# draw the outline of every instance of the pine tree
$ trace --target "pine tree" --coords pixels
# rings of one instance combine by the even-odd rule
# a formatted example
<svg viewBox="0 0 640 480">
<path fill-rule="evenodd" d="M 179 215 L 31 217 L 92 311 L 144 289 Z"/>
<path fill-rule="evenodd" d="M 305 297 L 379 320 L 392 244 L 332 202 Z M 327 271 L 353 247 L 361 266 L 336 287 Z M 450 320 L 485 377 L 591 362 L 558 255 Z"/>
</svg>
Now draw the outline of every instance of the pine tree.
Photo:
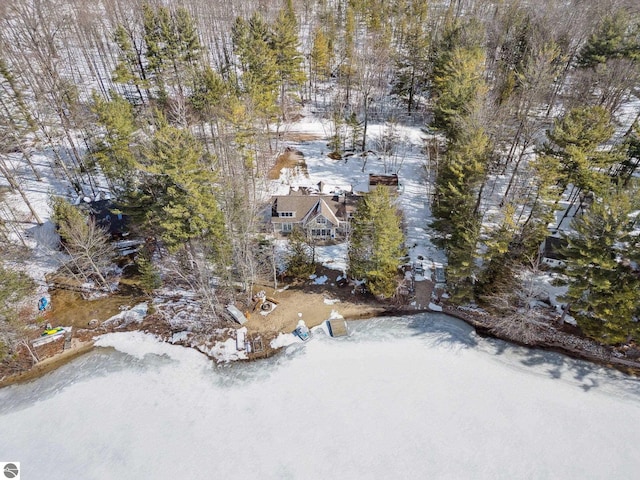
<svg viewBox="0 0 640 480">
<path fill-rule="evenodd" d="M 307 279 L 315 272 L 316 268 L 313 257 L 312 249 L 302 228 L 295 226 L 288 238 L 288 245 L 286 259 L 286 274 L 297 279 Z"/>
<path fill-rule="evenodd" d="M 596 32 L 592 34 L 579 53 L 577 62 L 579 67 L 593 68 L 600 64 L 605 64 L 608 60 L 622 58 L 637 55 L 632 46 L 632 39 L 628 37 L 631 31 L 630 24 L 630 17 L 627 12 L 619 10 L 613 14 L 606 16 L 602 21 Z"/>
<path fill-rule="evenodd" d="M 629 214 L 638 209 L 637 191 L 628 192 L 620 190 L 605 193 L 601 199 L 593 203 L 587 212 L 573 221 L 572 225 L 574 232 L 564 236 L 569 245 L 564 249 L 566 264 L 564 271 L 567 278 L 568 290 L 563 299 L 569 303 L 572 312 L 583 331 L 597 340 L 612 344 L 626 342 L 631 338 L 638 339 L 640 334 L 640 324 L 637 320 L 640 313 L 640 279 L 636 266 L 630 262 L 627 250 L 629 245 L 637 242 L 637 237 L 631 236 L 635 224 Z"/>
<path fill-rule="evenodd" d="M 105 130 L 104 136 L 98 136 L 90 155 L 91 159 L 99 165 L 102 172 L 113 187 L 127 194 L 131 192 L 135 183 L 137 162 L 132 147 L 133 140 L 132 136 L 136 128 L 134 113 L 131 104 L 122 97 L 111 91 L 111 100 L 105 100 L 94 91 L 92 98 L 92 109 L 97 116 L 97 121 Z"/>
<path fill-rule="evenodd" d="M 312 48 L 310 54 L 310 66 L 311 78 L 313 82 L 313 86 L 317 91 L 317 81 L 325 81 L 330 75 L 332 56 L 331 47 L 329 39 L 320 26 L 314 32 Z"/>
<path fill-rule="evenodd" d="M 134 86 L 141 103 L 145 104 L 145 96 L 142 90 L 146 91 L 146 95 L 149 96 L 149 84 L 141 50 L 141 46 L 135 44 L 130 33 L 125 28 L 122 24 L 119 24 L 114 34 L 114 39 L 119 49 L 118 62 L 113 73 L 113 81 L 117 83 L 129 84 Z"/>
<path fill-rule="evenodd" d="M 636 121 L 628 131 L 624 142 L 622 146 L 624 150 L 624 155 L 619 168 L 616 172 L 616 177 L 622 179 L 625 185 L 628 185 L 640 165 L 640 122 L 636 120 Z"/>
<path fill-rule="evenodd" d="M 138 199 L 148 208 L 148 224 L 160 228 L 160 234 L 170 251 L 175 252 L 192 240 L 199 239 L 205 240 L 214 246 L 223 244 L 223 223 L 222 216 L 216 197 L 216 176 L 209 162 L 205 161 L 201 146 L 188 131 L 169 126 L 161 116 L 151 144 L 144 149 L 142 167 L 147 175 L 141 188 L 142 198 Z"/>
<path fill-rule="evenodd" d="M 164 74 L 166 63 L 165 44 L 166 38 L 164 38 L 169 29 L 169 10 L 165 7 L 159 7 L 157 10 L 148 4 L 143 4 L 143 13 L 144 39 L 146 47 L 145 55 L 149 71 L 148 78 L 153 81 L 158 91 L 159 99 L 166 100 L 167 95 L 163 72 Z"/>
<path fill-rule="evenodd" d="M 170 86 L 176 88 L 181 97 L 185 97 L 185 87 L 192 86 L 193 78 L 202 52 L 202 48 L 194 20 L 184 7 L 179 7 L 174 10 L 160 6 L 155 8 L 147 4 L 143 4 L 144 38 L 147 49 L 145 53 L 148 65 L 148 69 L 152 75 L 161 101 L 166 100 L 168 93 L 165 87 Z"/>
<path fill-rule="evenodd" d="M 153 264 L 149 254 L 146 252 L 141 252 L 136 258 L 136 263 L 140 277 L 140 284 L 146 293 L 150 293 L 162 285 L 162 280 L 158 271 Z"/>
<path fill-rule="evenodd" d="M 338 75 L 338 82 L 345 91 L 345 103 L 349 105 L 353 78 L 356 73 L 355 62 L 356 22 L 354 9 L 351 2 L 348 2 L 345 14 L 343 39 L 339 54 Z"/>
<path fill-rule="evenodd" d="M 25 273 L 12 270 L 0 265 L 0 363 L 8 354 L 13 354 L 20 339 L 23 335 L 18 313 L 20 309 L 16 307 L 29 295 L 34 295 L 36 286 L 32 279 Z"/>
<path fill-rule="evenodd" d="M 302 68 L 302 56 L 299 50 L 298 27 L 291 0 L 287 0 L 287 5 L 280 12 L 274 24 L 271 32 L 269 44 L 275 55 L 275 63 L 278 74 L 280 87 L 280 100 L 283 119 L 287 120 L 287 110 L 286 93 L 289 87 L 294 86 L 300 86 L 304 84 L 306 77 Z"/>
<path fill-rule="evenodd" d="M 435 117 L 433 123 L 435 127 L 443 129 L 449 138 L 455 116 L 466 116 L 477 109 L 480 98 L 484 93 L 484 83 L 483 79 L 484 57 L 483 44 L 480 39 L 481 29 L 475 20 L 463 21 L 452 17 L 449 10 L 444 20 L 443 32 L 440 39 L 433 44 L 434 55 L 431 76 L 431 94 L 435 98 L 434 113 Z"/>
<path fill-rule="evenodd" d="M 415 2 L 411 7 L 411 11 L 408 19 L 409 25 L 395 59 L 396 67 L 396 73 L 391 93 L 399 96 L 407 102 L 407 110 L 410 114 L 414 109 L 416 97 L 421 94 L 426 87 L 428 79 L 427 74 L 430 65 L 429 52 L 430 41 L 429 34 L 426 28 L 427 2 Z"/>
<path fill-rule="evenodd" d="M 519 231 L 518 226 L 515 221 L 515 216 L 516 210 L 514 205 L 510 204 L 504 207 L 501 213 L 503 216 L 500 226 L 488 235 L 489 238 L 485 241 L 486 250 L 483 254 L 485 261 L 476 286 L 476 292 L 480 295 L 489 294 L 493 291 L 497 291 L 496 284 L 507 285 L 513 280 L 513 270 L 510 266 L 514 260 L 514 256 L 510 250 L 515 242 Z"/>
<path fill-rule="evenodd" d="M 378 186 L 362 198 L 351 222 L 351 233 L 348 251 L 348 274 L 353 278 L 365 280 L 367 287 L 372 294 L 384 298 L 389 298 L 393 296 L 397 286 L 398 266 L 404 253 L 403 247 L 404 237 L 401 226 L 400 217 L 388 190 L 384 187 Z"/>
<path fill-rule="evenodd" d="M 460 119 L 469 116 L 480 108 L 482 97 L 486 89 L 483 78 L 484 60 L 484 54 L 480 48 L 454 48 L 442 61 L 436 64 L 433 81 L 433 93 L 436 98 L 434 108 L 434 118 L 433 125 L 437 128 L 442 129 L 449 138 L 454 138 L 459 129 Z"/>
<path fill-rule="evenodd" d="M 484 178 L 486 165 L 490 151 L 490 140 L 482 128 L 468 121 L 465 127 L 449 145 L 442 165 L 439 169 L 436 181 L 436 192 L 433 207 L 434 221 L 432 226 L 443 234 L 445 246 L 448 256 L 447 278 L 456 300 L 470 300 L 472 296 L 472 280 L 475 276 L 475 262 L 476 248 L 480 230 L 480 220 L 477 205 L 478 194 Z"/>
<path fill-rule="evenodd" d="M 230 81 L 225 80 L 222 76 L 210 67 L 207 67 L 198 73 L 195 78 L 195 86 L 189 98 L 191 106 L 194 108 L 204 122 L 210 122 L 215 123 L 221 120 L 233 123 L 239 118 L 243 118 L 242 106 L 237 92 Z M 216 141 L 215 134 L 213 140 Z"/>
<path fill-rule="evenodd" d="M 239 59 L 242 72 L 241 80 L 244 91 L 248 96 L 254 107 L 257 114 L 269 119 L 275 115 L 277 106 L 277 97 L 280 91 L 278 62 L 275 51 L 270 47 L 270 28 L 257 11 L 248 22 L 239 17 L 237 18 L 232 31 L 234 50 Z"/>
<path fill-rule="evenodd" d="M 599 106 L 572 109 L 566 115 L 554 121 L 554 128 L 546 133 L 551 142 L 545 145 L 543 153 L 557 158 L 560 163 L 561 173 L 561 182 L 565 189 L 568 184 L 572 184 L 581 190 L 597 192 L 602 187 L 607 185 L 606 176 L 607 169 L 621 159 L 617 156 L 607 151 L 602 151 L 599 147 L 610 139 L 614 131 L 609 113 L 603 108 Z"/>
</svg>

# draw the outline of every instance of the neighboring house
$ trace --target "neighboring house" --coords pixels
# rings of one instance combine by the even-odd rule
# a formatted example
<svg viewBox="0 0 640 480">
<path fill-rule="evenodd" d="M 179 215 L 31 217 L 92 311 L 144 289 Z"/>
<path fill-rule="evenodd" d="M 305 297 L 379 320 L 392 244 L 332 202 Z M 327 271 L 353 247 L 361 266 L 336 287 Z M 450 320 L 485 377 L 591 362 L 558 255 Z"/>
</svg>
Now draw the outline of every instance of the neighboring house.
<svg viewBox="0 0 640 480">
<path fill-rule="evenodd" d="M 547 236 L 541 247 L 542 262 L 553 267 L 564 265 L 566 258 L 561 252 L 563 248 L 567 246 L 567 242 L 564 238 L 552 236 Z"/>
<path fill-rule="evenodd" d="M 391 195 L 396 195 L 400 192 L 400 188 L 399 179 L 397 174 L 377 175 L 373 174 L 369 174 L 369 178 L 368 191 L 372 191 L 375 187 L 380 186 L 386 187 Z"/>
<path fill-rule="evenodd" d="M 349 231 L 349 221 L 355 209 L 359 196 L 347 194 L 337 195 L 310 195 L 298 192 L 299 193 L 283 196 L 273 196 L 272 201 L 271 223 L 277 233 L 289 234 L 295 226 L 299 226 L 305 230 L 310 237 L 317 239 L 330 239 L 343 238 Z"/>
<path fill-rule="evenodd" d="M 112 238 L 121 238 L 127 236 L 128 232 L 127 229 L 128 217 L 118 210 L 115 204 L 110 200 L 99 200 L 85 204 L 90 216 L 98 226 L 105 228 Z"/>
</svg>

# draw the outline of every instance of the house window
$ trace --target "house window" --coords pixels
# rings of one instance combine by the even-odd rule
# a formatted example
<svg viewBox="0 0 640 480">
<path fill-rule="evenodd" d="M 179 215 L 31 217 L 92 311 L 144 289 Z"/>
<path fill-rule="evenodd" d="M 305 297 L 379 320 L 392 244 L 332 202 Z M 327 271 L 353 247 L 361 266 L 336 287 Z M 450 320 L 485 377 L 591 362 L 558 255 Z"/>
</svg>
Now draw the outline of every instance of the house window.
<svg viewBox="0 0 640 480">
<path fill-rule="evenodd" d="M 312 229 L 311 231 L 311 235 L 317 237 L 324 237 L 331 236 L 331 229 Z"/>
<path fill-rule="evenodd" d="M 316 223 L 320 224 L 324 224 L 326 223 L 326 219 L 322 216 L 318 216 L 316 219 Z"/>
<path fill-rule="evenodd" d="M 294 212 L 279 212 L 279 217 L 292 217 L 294 216 Z"/>
<path fill-rule="evenodd" d="M 281 227 L 281 231 L 284 232 L 291 232 L 292 230 L 292 224 L 290 223 L 283 223 Z"/>
</svg>

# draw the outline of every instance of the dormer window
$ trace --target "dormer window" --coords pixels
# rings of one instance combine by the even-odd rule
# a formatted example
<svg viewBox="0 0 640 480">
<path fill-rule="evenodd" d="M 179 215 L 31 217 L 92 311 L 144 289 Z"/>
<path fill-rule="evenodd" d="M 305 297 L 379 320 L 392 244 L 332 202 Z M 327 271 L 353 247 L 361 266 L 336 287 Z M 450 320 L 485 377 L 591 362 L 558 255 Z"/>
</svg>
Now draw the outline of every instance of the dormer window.
<svg viewBox="0 0 640 480">
<path fill-rule="evenodd" d="M 294 216 L 294 212 L 279 212 L 279 217 L 292 217 Z"/>
</svg>

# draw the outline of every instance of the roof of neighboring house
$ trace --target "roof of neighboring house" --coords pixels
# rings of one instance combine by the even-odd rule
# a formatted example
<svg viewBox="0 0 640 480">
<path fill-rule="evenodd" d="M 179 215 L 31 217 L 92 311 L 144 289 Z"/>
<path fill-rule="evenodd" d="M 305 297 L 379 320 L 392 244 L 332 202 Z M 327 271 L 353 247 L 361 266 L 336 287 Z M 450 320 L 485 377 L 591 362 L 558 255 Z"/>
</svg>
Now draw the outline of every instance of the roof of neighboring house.
<svg viewBox="0 0 640 480">
<path fill-rule="evenodd" d="M 566 260 L 566 256 L 562 253 L 562 249 L 567 246 L 567 241 L 561 237 L 549 236 L 545 239 L 543 251 L 543 255 L 545 258 L 557 260 Z"/>
<path fill-rule="evenodd" d="M 381 175 L 369 174 L 369 185 L 374 186 L 372 185 L 394 186 L 398 187 L 399 183 L 398 174 L 393 174 Z"/>
<path fill-rule="evenodd" d="M 87 208 L 91 216 L 95 221 L 97 225 L 107 229 L 111 235 L 121 235 L 125 232 L 128 219 L 128 216 L 124 215 L 117 207 L 115 203 L 111 200 L 99 200 L 84 204 L 80 204 Z"/>
</svg>

